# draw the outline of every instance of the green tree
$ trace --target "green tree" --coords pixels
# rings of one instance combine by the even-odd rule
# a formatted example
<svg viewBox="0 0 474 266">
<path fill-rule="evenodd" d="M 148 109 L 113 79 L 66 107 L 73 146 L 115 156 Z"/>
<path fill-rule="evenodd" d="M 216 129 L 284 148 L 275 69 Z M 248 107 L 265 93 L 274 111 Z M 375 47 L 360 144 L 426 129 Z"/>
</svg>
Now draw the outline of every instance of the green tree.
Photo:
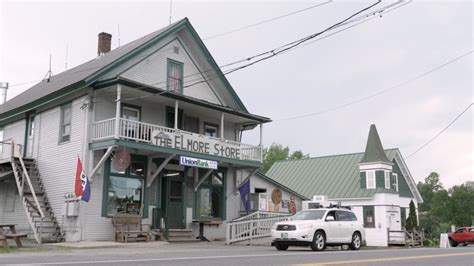
<svg viewBox="0 0 474 266">
<path fill-rule="evenodd" d="M 418 227 L 418 223 L 415 206 L 413 200 L 411 200 L 409 206 L 409 214 L 408 218 L 406 222 L 406 228 L 407 230 L 411 230 L 416 228 Z"/>
<path fill-rule="evenodd" d="M 450 196 L 449 209 L 451 216 L 452 224 L 459 226 L 468 226 L 472 224 L 474 217 L 474 188 L 463 185 L 452 187 L 449 191 Z"/>
<path fill-rule="evenodd" d="M 276 161 L 286 160 L 291 159 L 302 159 L 310 157 L 308 154 L 304 154 L 301 150 L 295 151 L 290 154 L 290 151 L 288 147 L 284 147 L 280 144 L 273 143 L 269 148 L 265 148 L 263 152 L 263 161 L 260 170 L 262 173 L 266 173 Z"/>
<path fill-rule="evenodd" d="M 432 206 L 432 199 L 435 193 L 444 189 L 442 183 L 441 183 L 439 178 L 439 174 L 435 172 L 431 172 L 425 179 L 423 184 L 423 182 L 419 182 L 417 186 L 419 191 L 422 196 L 424 202 L 419 206 L 419 211 L 422 212 L 431 210 Z"/>
</svg>

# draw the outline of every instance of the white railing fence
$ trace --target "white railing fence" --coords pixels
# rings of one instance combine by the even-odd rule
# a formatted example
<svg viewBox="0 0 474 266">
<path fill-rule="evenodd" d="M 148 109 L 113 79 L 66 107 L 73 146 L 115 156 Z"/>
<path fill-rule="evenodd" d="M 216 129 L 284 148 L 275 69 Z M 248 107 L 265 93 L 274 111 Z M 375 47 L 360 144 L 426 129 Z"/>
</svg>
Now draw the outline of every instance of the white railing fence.
<svg viewBox="0 0 474 266">
<path fill-rule="evenodd" d="M 194 141 L 205 141 L 210 143 L 210 147 L 214 147 L 214 144 L 220 144 L 240 151 L 240 156 L 241 160 L 262 161 L 262 147 L 258 146 L 250 145 L 230 140 L 220 138 L 216 138 L 177 129 L 170 128 L 152 124 L 121 118 L 119 120 L 118 137 L 124 139 L 140 142 L 151 143 L 155 140 L 153 139 L 160 134 L 166 135 L 172 139 L 174 135 L 180 135 L 185 136 L 185 140 Z M 97 141 L 98 140 L 110 139 L 115 137 L 115 128 L 116 118 L 111 118 L 106 120 L 98 121 L 93 123 L 93 140 Z"/>
<path fill-rule="evenodd" d="M 286 217 L 291 216 L 290 214 L 286 213 L 277 212 L 263 211 L 256 211 L 254 212 L 249 214 L 245 216 L 240 217 L 232 220 L 232 222 L 248 220 L 257 219 L 269 218 L 278 217 Z"/>
<path fill-rule="evenodd" d="M 228 245 L 237 242 L 246 240 L 250 240 L 265 237 L 269 237 L 271 234 L 271 228 L 275 223 L 289 220 L 290 215 L 285 216 L 277 216 L 265 218 L 259 218 L 228 222 L 226 225 L 226 244 Z"/>
</svg>

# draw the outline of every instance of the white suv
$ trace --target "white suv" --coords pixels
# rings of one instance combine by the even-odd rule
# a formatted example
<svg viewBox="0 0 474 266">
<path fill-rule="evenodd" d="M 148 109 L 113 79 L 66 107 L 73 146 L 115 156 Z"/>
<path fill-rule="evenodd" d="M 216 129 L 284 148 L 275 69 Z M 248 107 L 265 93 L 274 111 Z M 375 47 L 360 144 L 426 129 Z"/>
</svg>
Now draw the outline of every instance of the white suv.
<svg viewBox="0 0 474 266">
<path fill-rule="evenodd" d="M 321 208 L 302 211 L 297 213 L 288 221 L 276 223 L 272 228 L 272 244 L 278 250 L 287 250 L 289 246 L 310 246 L 313 251 L 322 251 L 328 246 L 336 246 L 349 245 L 352 250 L 358 250 L 361 246 L 365 245 L 365 231 L 361 222 L 358 221 L 354 213 L 348 209 L 336 208 Z"/>
</svg>

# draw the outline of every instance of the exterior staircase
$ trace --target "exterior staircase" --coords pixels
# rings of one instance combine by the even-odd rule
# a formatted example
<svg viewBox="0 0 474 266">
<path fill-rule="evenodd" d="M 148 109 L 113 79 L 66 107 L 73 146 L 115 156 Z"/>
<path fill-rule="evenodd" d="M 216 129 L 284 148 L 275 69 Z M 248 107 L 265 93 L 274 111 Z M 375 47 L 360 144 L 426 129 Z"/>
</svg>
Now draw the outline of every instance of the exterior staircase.
<svg viewBox="0 0 474 266">
<path fill-rule="evenodd" d="M 13 156 L 11 160 L 11 165 L 18 189 L 21 200 L 33 232 L 34 237 L 38 243 L 49 242 L 59 242 L 64 240 L 64 236 L 53 211 L 45 190 L 38 167 L 34 159 L 17 157 Z"/>
</svg>

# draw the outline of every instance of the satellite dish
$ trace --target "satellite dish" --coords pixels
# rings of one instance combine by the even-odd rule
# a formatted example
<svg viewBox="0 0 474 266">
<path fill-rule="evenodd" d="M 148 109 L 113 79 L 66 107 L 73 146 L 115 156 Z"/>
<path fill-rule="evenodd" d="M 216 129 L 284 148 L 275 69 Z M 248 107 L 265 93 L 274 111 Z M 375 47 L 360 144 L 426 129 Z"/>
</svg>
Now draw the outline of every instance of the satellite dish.
<svg viewBox="0 0 474 266">
<path fill-rule="evenodd" d="M 122 172 L 126 170 L 130 164 L 131 158 L 130 153 L 125 149 L 121 149 L 123 150 L 116 151 L 114 156 L 112 159 L 112 165 L 115 170 L 119 172 Z"/>
</svg>

